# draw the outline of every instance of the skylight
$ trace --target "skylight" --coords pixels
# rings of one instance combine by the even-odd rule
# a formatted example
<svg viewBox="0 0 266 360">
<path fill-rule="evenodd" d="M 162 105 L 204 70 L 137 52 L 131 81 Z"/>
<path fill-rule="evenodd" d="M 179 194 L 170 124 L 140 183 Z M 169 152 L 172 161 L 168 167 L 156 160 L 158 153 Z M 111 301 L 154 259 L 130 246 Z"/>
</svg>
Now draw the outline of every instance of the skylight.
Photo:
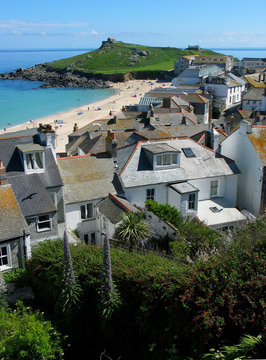
<svg viewBox="0 0 266 360">
<path fill-rule="evenodd" d="M 184 153 L 186 157 L 195 157 L 195 155 L 192 150 L 191 148 L 182 148 L 182 150 Z"/>
</svg>

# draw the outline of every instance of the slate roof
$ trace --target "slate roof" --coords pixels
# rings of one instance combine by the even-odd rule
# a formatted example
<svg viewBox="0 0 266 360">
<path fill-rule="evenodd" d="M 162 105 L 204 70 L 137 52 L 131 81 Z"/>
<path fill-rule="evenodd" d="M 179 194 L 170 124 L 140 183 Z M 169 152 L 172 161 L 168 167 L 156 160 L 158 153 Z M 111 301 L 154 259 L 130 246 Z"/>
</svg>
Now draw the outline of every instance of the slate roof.
<svg viewBox="0 0 266 360">
<path fill-rule="evenodd" d="M 17 200 L 10 184 L 0 185 L 0 241 L 7 240 L 23 236 L 24 229 L 27 234 L 28 232 L 28 227 L 22 212 L 20 208 Z"/>
<path fill-rule="evenodd" d="M 253 88 L 249 90 L 243 97 L 244 100 L 253 100 L 253 101 L 255 100 L 260 101 L 262 100 L 262 96 L 264 92 L 264 89 L 262 88 Z"/>
<path fill-rule="evenodd" d="M 82 156 L 65 158 L 60 158 L 58 161 L 58 165 L 64 184 L 64 199 L 66 204 L 76 203 L 84 201 L 94 200 L 104 198 L 111 192 L 116 192 L 114 177 L 114 164 L 112 158 L 108 157 L 97 157 L 86 155 Z"/>
<path fill-rule="evenodd" d="M 247 134 L 248 137 L 255 150 L 262 162 L 265 167 L 266 165 L 266 126 L 252 126 L 252 134 Z"/>
<path fill-rule="evenodd" d="M 199 189 L 198 189 L 188 182 L 181 182 L 183 183 L 172 184 L 168 186 L 170 187 L 174 190 L 181 194 L 184 194 L 192 192 L 199 191 Z"/>
<path fill-rule="evenodd" d="M 40 174 L 29 174 L 25 176 L 24 175 L 18 176 L 13 176 L 8 179 L 11 184 L 17 199 L 19 201 L 20 207 L 25 217 L 29 217 L 42 214 L 56 211 L 55 205 L 49 197 L 45 187 L 39 175 Z"/>
<path fill-rule="evenodd" d="M 137 146 L 137 143 L 134 143 L 134 144 L 123 147 L 117 150 L 117 164 L 119 168 L 118 171 L 119 174 L 127 162 Z"/>
<path fill-rule="evenodd" d="M 123 212 L 132 211 L 138 211 L 138 209 L 125 199 L 118 196 L 109 195 L 97 205 L 101 213 L 107 218 L 114 224 L 118 223 L 120 220 L 121 216 Z"/>
<path fill-rule="evenodd" d="M 174 148 L 166 143 L 158 143 L 157 142 L 149 144 L 144 147 L 143 148 L 147 151 L 151 152 L 153 154 L 159 154 L 167 152 L 177 152 L 176 148 Z M 179 150 L 178 152 L 180 152 Z"/>
<path fill-rule="evenodd" d="M 222 156 L 207 148 L 198 144 L 190 139 L 175 139 L 157 143 L 166 143 L 177 150 L 181 150 L 184 148 L 191 148 L 196 157 L 187 158 L 182 151 L 180 155 L 181 157 L 180 168 L 174 168 L 159 170 L 153 170 L 143 150 L 150 143 L 139 143 L 136 147 L 129 160 L 119 174 L 125 188 L 164 183 L 179 182 L 188 180 L 230 175 L 239 173 L 239 170 L 236 165 L 235 162 Z"/>
<path fill-rule="evenodd" d="M 62 181 L 51 149 L 49 148 L 43 147 L 36 143 L 36 131 L 33 131 L 34 135 L 29 131 L 24 132 L 20 132 L 14 138 L 13 133 L 5 134 L 5 138 L 0 138 L 0 157 L 6 170 L 6 175 L 10 184 L 11 184 L 20 207 L 25 217 L 35 216 L 46 213 L 56 211 L 56 209 L 53 203 L 49 197 L 46 189 L 50 187 L 62 187 Z M 20 152 L 29 151 L 35 151 L 44 150 L 45 166 L 44 172 L 28 174 L 25 173 Z"/>
</svg>

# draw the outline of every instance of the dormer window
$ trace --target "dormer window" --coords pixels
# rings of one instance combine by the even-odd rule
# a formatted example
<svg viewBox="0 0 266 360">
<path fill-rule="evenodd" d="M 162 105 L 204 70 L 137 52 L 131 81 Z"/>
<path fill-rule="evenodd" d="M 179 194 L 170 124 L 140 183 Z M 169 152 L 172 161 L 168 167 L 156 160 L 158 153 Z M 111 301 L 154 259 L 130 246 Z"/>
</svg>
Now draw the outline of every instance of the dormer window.
<svg viewBox="0 0 266 360">
<path fill-rule="evenodd" d="M 158 143 L 154 144 L 151 144 L 143 146 L 144 152 L 145 150 L 146 157 L 151 165 L 152 165 L 153 170 L 157 170 L 171 168 L 176 168 L 180 166 L 180 151 L 171 146 L 166 143 Z"/>
<path fill-rule="evenodd" d="M 37 144 L 22 144 L 17 146 L 20 151 L 21 157 L 22 160 L 24 165 L 24 169 L 26 173 L 38 172 L 39 173 L 44 171 L 45 165 L 44 160 L 45 162 L 44 151 L 44 147 L 41 146 Z"/>
</svg>

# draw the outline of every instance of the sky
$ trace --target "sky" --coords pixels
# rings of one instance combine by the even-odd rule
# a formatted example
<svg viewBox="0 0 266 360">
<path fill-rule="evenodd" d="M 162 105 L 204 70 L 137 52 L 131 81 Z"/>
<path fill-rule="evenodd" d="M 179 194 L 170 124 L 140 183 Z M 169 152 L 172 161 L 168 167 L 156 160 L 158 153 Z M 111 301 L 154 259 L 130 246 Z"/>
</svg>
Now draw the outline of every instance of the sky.
<svg viewBox="0 0 266 360">
<path fill-rule="evenodd" d="M 13 49 L 85 49 L 98 48 L 108 36 L 124 42 L 154 46 L 171 46 L 181 48 L 197 44 L 205 48 L 225 48 L 266 47 L 266 0 L 257 0 L 253 2 L 249 0 L 185 0 L 131 0 L 45 0 L 41 1 L 31 0 L 2 0 L 0 16 L 0 50 Z"/>
</svg>

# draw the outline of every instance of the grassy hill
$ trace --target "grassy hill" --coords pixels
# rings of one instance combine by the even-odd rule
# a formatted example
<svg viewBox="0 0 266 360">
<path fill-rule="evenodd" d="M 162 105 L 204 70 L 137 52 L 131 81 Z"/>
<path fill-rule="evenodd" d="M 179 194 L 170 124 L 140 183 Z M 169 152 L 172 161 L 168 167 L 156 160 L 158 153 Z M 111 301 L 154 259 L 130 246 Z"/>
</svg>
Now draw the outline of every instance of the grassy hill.
<svg viewBox="0 0 266 360">
<path fill-rule="evenodd" d="M 191 50 L 182 50 L 177 48 L 167 47 L 155 47 L 129 44 L 116 41 L 114 42 L 105 42 L 99 49 L 76 56 L 46 64 L 54 68 L 63 70 L 65 69 L 89 73 L 100 74 L 121 74 L 148 71 L 167 71 L 173 69 L 175 61 L 185 55 L 194 54 L 201 54 L 205 55 L 210 54 L 215 54 L 215 52 L 208 50 L 203 50 L 199 52 Z"/>
</svg>

